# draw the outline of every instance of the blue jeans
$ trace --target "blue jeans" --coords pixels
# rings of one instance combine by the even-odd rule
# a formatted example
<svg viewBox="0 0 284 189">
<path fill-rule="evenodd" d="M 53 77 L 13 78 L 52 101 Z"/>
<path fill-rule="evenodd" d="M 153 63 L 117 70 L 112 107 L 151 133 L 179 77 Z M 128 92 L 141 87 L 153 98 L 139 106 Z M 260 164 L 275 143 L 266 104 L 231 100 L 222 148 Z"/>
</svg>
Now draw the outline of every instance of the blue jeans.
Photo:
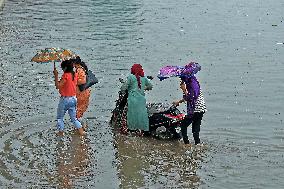
<svg viewBox="0 0 284 189">
<path fill-rule="evenodd" d="M 64 116 L 66 112 L 67 110 L 72 122 L 75 126 L 78 129 L 82 127 L 81 123 L 80 123 L 76 117 L 76 108 L 77 100 L 75 96 L 71 97 L 60 97 L 60 98 L 57 110 L 57 127 L 59 131 L 63 131 L 64 127 Z"/>
</svg>

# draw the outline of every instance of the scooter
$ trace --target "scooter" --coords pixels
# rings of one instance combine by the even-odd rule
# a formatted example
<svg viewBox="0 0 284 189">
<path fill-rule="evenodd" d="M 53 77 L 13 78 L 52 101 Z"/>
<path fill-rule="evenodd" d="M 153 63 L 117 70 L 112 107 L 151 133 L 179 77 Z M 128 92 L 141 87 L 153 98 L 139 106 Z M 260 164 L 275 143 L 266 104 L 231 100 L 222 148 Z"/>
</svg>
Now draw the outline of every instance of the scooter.
<svg viewBox="0 0 284 189">
<path fill-rule="evenodd" d="M 184 119 L 185 115 L 179 111 L 176 106 L 165 103 L 147 103 L 147 108 L 149 120 L 149 132 L 144 132 L 144 136 L 152 136 L 161 139 L 181 139 L 180 124 L 183 119 Z M 114 109 L 112 112 L 112 116 L 110 122 L 113 127 L 119 129 L 124 133 L 128 133 L 128 130 L 122 130 L 120 129 L 127 128 L 126 114 L 127 112 L 127 103 L 128 91 L 118 91 L 119 95 Z M 122 84 L 124 79 L 119 79 Z M 149 79 L 152 79 L 152 76 L 148 76 Z"/>
</svg>

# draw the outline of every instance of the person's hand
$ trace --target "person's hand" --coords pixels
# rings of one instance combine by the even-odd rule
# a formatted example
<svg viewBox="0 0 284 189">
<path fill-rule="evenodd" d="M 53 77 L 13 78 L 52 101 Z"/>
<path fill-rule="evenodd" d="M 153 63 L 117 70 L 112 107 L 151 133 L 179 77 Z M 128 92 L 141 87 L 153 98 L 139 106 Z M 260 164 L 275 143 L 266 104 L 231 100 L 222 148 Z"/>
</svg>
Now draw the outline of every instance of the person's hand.
<svg viewBox="0 0 284 189">
<path fill-rule="evenodd" d="M 53 64 L 53 69 L 54 67 L 53 72 L 55 77 L 58 77 L 58 72 L 56 68 L 55 61 Z"/>
<path fill-rule="evenodd" d="M 183 92 L 185 95 L 187 92 L 187 91 L 185 83 L 181 83 L 180 86 L 180 88 Z"/>
<path fill-rule="evenodd" d="M 175 106 L 179 106 L 180 102 L 178 101 L 174 101 L 173 104 Z"/>
</svg>

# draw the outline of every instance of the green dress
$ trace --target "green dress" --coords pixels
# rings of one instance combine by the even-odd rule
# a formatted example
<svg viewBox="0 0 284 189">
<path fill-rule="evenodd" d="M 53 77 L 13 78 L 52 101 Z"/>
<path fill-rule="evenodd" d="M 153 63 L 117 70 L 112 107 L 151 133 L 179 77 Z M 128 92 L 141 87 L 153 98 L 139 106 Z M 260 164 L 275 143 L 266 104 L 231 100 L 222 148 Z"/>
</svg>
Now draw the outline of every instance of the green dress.
<svg viewBox="0 0 284 189">
<path fill-rule="evenodd" d="M 152 89 L 152 85 L 149 80 L 145 77 L 140 77 L 141 83 L 141 89 L 138 87 L 138 83 L 136 77 L 132 74 L 131 74 L 127 77 L 127 81 L 122 85 L 121 90 L 128 90 L 128 96 L 127 103 L 128 101 L 127 120 L 127 125 L 128 129 L 132 130 L 136 130 L 139 129 L 145 131 L 149 131 L 149 120 L 146 105 L 145 90 L 150 90 Z"/>
</svg>

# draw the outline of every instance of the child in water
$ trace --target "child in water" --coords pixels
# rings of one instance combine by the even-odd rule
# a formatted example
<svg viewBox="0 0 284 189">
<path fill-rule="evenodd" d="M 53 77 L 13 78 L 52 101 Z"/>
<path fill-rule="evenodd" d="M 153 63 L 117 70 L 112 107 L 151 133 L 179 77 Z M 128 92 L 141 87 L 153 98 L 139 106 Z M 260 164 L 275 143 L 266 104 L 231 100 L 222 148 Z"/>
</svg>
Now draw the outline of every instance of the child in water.
<svg viewBox="0 0 284 189">
<path fill-rule="evenodd" d="M 76 108 L 77 100 L 76 95 L 77 75 L 73 70 L 73 64 L 68 60 L 66 60 L 61 63 L 61 67 L 64 73 L 63 74 L 60 80 L 58 80 L 58 72 L 54 65 L 54 71 L 53 71 L 55 78 L 55 83 L 56 89 L 58 89 L 61 96 L 59 102 L 57 110 L 57 121 L 58 135 L 62 136 L 64 134 L 63 129 L 64 131 L 64 116 L 67 110 L 73 124 L 74 124 L 80 135 L 84 135 L 85 134 L 81 124 L 76 117 Z"/>
</svg>

